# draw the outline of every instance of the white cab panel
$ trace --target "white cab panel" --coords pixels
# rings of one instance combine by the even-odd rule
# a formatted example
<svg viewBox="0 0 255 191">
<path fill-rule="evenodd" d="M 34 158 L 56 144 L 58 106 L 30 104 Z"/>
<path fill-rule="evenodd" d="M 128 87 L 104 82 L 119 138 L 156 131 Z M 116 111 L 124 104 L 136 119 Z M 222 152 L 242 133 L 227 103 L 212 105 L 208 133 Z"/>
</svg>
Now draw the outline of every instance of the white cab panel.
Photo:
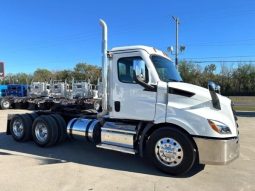
<svg viewBox="0 0 255 191">
<path fill-rule="evenodd" d="M 141 57 L 143 61 L 145 61 L 147 68 L 149 68 L 146 60 L 148 56 L 146 52 L 141 50 L 125 52 L 113 53 L 113 57 L 110 66 L 112 70 L 111 72 L 112 74 L 110 81 L 111 81 L 110 94 L 111 94 L 110 99 L 111 110 L 109 114 L 111 118 L 127 119 L 138 120 L 152 121 L 154 119 L 155 111 L 156 96 L 156 92 L 150 91 L 144 91 L 145 88 L 140 85 L 135 83 L 121 82 L 120 80 L 118 68 L 118 61 L 121 59 L 131 57 Z M 119 112 L 116 108 L 116 103 L 119 104 Z M 150 72 L 148 74 L 149 78 L 151 78 Z M 132 69 L 130 66 L 130 72 L 133 72 Z"/>
</svg>

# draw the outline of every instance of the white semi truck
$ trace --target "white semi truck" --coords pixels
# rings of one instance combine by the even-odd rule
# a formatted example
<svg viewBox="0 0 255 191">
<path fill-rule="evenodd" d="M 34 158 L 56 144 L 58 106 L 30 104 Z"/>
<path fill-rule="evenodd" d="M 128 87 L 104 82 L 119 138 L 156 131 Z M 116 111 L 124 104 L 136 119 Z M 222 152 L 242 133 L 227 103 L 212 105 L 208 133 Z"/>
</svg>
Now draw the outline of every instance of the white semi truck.
<svg viewBox="0 0 255 191">
<path fill-rule="evenodd" d="M 81 81 L 74 81 L 73 79 L 72 84 L 72 96 L 73 100 L 75 98 L 93 98 L 93 95 L 92 84 L 89 83 L 91 82 Z"/>
<path fill-rule="evenodd" d="M 7 134 L 11 134 L 16 141 L 24 141 L 33 139 L 36 144 L 42 147 L 52 146 L 65 140 L 66 135 L 72 139 L 82 139 L 93 143 L 97 147 L 132 154 L 137 154 L 149 161 L 162 171 L 174 175 L 178 175 L 188 172 L 197 162 L 203 164 L 226 164 L 239 157 L 239 134 L 237 121 L 229 99 L 217 93 L 218 88 L 212 81 L 208 85 L 208 89 L 183 82 L 174 64 L 168 56 L 158 49 L 145 46 L 134 46 L 120 47 L 107 50 L 107 27 L 104 21 L 100 20 L 103 31 L 103 37 L 102 81 L 103 87 L 102 112 L 98 113 L 94 112 L 73 113 L 63 111 L 57 112 L 39 112 L 31 114 L 17 115 L 8 115 Z"/>
<path fill-rule="evenodd" d="M 29 96 L 34 97 L 44 97 L 49 96 L 50 90 L 50 84 L 46 82 L 32 82 L 30 86 Z"/>
</svg>

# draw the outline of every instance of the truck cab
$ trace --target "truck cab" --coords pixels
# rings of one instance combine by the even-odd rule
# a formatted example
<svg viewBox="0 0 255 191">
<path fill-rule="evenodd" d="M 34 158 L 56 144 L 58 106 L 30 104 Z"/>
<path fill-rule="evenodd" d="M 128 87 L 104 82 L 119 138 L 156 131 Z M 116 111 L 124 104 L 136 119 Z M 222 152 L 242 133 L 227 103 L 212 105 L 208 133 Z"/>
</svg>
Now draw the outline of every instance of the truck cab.
<svg viewBox="0 0 255 191">
<path fill-rule="evenodd" d="M 239 155 L 238 136 L 238 127 L 232 106 L 231 100 L 217 93 L 217 85 L 212 82 L 209 83 L 208 89 L 183 82 L 180 75 L 171 59 L 163 52 L 152 47 L 140 46 L 114 48 L 108 52 L 108 66 L 111 73 L 109 76 L 109 98 L 108 102 L 109 108 L 109 118 L 142 121 L 153 124 L 152 126 L 156 127 L 173 126 L 181 131 L 185 132 L 189 136 L 196 146 L 200 163 L 213 164 L 225 164 L 235 159 Z"/>
<path fill-rule="evenodd" d="M 111 73 L 109 83 L 109 103 L 110 108 L 109 117 L 114 118 L 152 121 L 156 124 L 163 123 L 173 123 L 177 125 L 185 126 L 188 132 L 194 134 L 208 136 L 209 132 L 204 129 L 208 124 L 208 120 L 224 121 L 224 124 L 228 126 L 231 134 L 227 133 L 220 135 L 222 137 L 237 136 L 237 128 L 235 118 L 232 111 L 231 100 L 217 93 L 212 93 L 217 97 L 218 103 L 220 108 L 215 108 L 212 101 L 213 98 L 211 93 L 215 91 L 183 82 L 181 77 L 175 65 L 167 55 L 161 51 L 151 47 L 140 46 L 125 47 L 115 48 L 108 52 L 109 62 L 109 66 Z M 209 135 L 219 137 L 216 131 L 211 131 Z"/>
<path fill-rule="evenodd" d="M 0 97 L 5 97 L 6 96 L 7 86 L 8 85 L 0 85 Z"/>
<path fill-rule="evenodd" d="M 132 46 L 128 47 L 113 48 L 109 53 L 110 57 L 109 62 L 109 66 L 112 72 L 110 76 L 110 83 L 109 88 L 110 98 L 109 103 L 112 108 L 108 115 L 112 118 L 131 119 L 138 120 L 153 121 L 159 117 L 157 111 L 163 105 L 158 105 L 156 101 L 163 101 L 161 99 L 167 96 L 166 92 L 160 97 L 157 96 L 157 89 L 158 84 L 167 86 L 168 77 L 172 77 L 174 81 L 182 81 L 180 76 L 176 69 L 174 64 L 163 52 L 151 47 L 139 46 Z M 160 81 L 161 76 L 166 82 Z M 162 63 L 158 63 L 157 60 L 162 60 Z"/>
<path fill-rule="evenodd" d="M 55 80 L 51 85 L 50 94 L 48 94 L 52 97 L 57 98 L 63 98 L 67 97 L 67 95 L 70 91 L 69 86 L 70 85 L 65 82 L 57 80 Z"/>
<path fill-rule="evenodd" d="M 48 86 L 50 85 L 48 83 L 44 82 L 32 82 L 30 86 L 30 88 L 29 95 L 33 97 L 44 97 L 48 96 L 49 92 L 49 87 L 48 88 L 47 90 L 47 86 Z"/>
<path fill-rule="evenodd" d="M 8 86 L 7 84 L 7 89 L 6 96 L 10 96 L 23 97 L 27 96 L 28 85 L 14 84 L 9 84 Z"/>
<path fill-rule="evenodd" d="M 72 84 L 72 98 L 89 98 L 91 97 L 90 92 L 90 88 L 89 90 L 90 84 L 88 82 L 84 81 L 73 81 Z"/>
</svg>

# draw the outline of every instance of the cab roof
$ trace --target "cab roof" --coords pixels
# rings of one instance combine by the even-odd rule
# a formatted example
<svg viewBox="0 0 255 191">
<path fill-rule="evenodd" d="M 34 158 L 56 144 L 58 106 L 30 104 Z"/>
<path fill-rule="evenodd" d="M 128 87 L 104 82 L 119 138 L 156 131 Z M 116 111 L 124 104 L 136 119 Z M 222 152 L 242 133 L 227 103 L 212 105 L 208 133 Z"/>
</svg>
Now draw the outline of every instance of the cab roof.
<svg viewBox="0 0 255 191">
<path fill-rule="evenodd" d="M 128 51 L 135 50 L 143 50 L 147 52 L 149 53 L 147 54 L 157 54 L 162 56 L 167 57 L 169 58 L 167 54 L 164 52 L 155 48 L 148 46 L 138 45 L 134 45 L 136 46 L 130 46 L 116 47 L 111 49 L 110 52 Z"/>
</svg>

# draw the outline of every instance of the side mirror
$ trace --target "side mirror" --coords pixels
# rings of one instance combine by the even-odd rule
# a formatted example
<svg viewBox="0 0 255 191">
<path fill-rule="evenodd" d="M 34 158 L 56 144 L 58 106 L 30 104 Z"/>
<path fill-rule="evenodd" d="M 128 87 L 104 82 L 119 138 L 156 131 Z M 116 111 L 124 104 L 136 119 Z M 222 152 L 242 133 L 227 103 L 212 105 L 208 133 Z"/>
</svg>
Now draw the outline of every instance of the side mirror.
<svg viewBox="0 0 255 191">
<path fill-rule="evenodd" d="M 220 85 L 216 85 L 215 92 L 219 94 L 221 94 L 221 89 Z"/>
<path fill-rule="evenodd" d="M 213 107 L 219 110 L 221 110 L 221 107 L 219 99 L 216 93 L 220 93 L 220 86 L 215 84 L 214 82 L 210 81 L 208 83 L 208 87 L 212 100 Z"/>
<path fill-rule="evenodd" d="M 212 91 L 217 93 L 220 94 L 221 90 L 221 89 L 220 85 L 218 85 L 214 82 L 213 81 L 209 81 L 208 83 L 208 87 L 209 91 Z"/>
<path fill-rule="evenodd" d="M 141 60 L 135 60 L 133 64 L 133 68 L 136 80 L 141 81 L 139 82 L 144 82 L 146 81 L 145 66 L 145 62 Z"/>
<path fill-rule="evenodd" d="M 211 91 L 215 92 L 216 88 L 216 84 L 212 81 L 209 81 L 208 83 L 208 87 L 209 91 Z"/>
<path fill-rule="evenodd" d="M 133 63 L 133 69 L 134 79 L 136 82 L 138 84 L 145 88 L 147 90 L 152 91 L 156 91 L 156 88 L 153 86 L 149 85 L 146 81 L 146 69 L 145 62 L 141 60 L 135 60 Z"/>
</svg>

